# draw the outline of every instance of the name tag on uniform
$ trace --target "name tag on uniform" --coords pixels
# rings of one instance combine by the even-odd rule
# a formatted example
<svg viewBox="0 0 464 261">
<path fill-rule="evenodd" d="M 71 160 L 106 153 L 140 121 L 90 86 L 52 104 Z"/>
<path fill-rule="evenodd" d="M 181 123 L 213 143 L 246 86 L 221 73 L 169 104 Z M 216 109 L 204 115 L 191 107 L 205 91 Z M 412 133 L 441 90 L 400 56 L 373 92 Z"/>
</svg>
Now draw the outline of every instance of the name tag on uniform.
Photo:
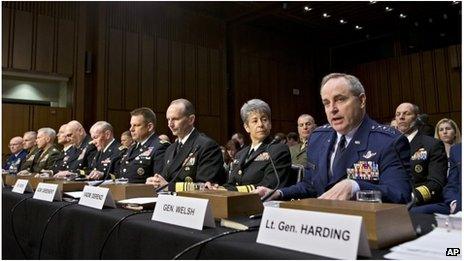
<svg viewBox="0 0 464 261">
<path fill-rule="evenodd" d="M 54 200 L 58 201 L 62 201 L 61 194 L 61 193 L 58 188 L 58 184 L 44 183 L 39 183 L 33 196 L 34 199 L 36 199 L 51 202 Z"/>
<path fill-rule="evenodd" d="M 332 258 L 356 260 L 358 254 L 369 258 L 371 254 L 361 216 L 357 216 L 327 213 L 289 209 L 265 207 L 258 234 L 257 241 L 259 243 L 323 256 Z"/>
<path fill-rule="evenodd" d="M 158 195 L 157 202 L 153 213 L 152 220 L 195 229 L 202 230 L 204 226 L 211 227 L 215 227 L 214 220 L 209 202 L 209 200 L 203 199 L 177 196 L 165 195 Z"/>
<path fill-rule="evenodd" d="M 99 187 L 95 187 L 86 185 L 83 190 L 83 193 L 78 203 L 80 205 L 82 205 L 87 206 L 92 208 L 101 209 L 105 206 L 113 208 L 116 208 L 116 206 L 113 199 L 112 200 L 112 195 L 108 188 Z"/>
<path fill-rule="evenodd" d="M 12 190 L 12 192 L 18 193 L 20 194 L 24 194 L 24 192 L 33 192 L 33 190 L 30 184 L 29 185 L 29 180 L 23 179 L 18 179 L 15 184 Z"/>
</svg>

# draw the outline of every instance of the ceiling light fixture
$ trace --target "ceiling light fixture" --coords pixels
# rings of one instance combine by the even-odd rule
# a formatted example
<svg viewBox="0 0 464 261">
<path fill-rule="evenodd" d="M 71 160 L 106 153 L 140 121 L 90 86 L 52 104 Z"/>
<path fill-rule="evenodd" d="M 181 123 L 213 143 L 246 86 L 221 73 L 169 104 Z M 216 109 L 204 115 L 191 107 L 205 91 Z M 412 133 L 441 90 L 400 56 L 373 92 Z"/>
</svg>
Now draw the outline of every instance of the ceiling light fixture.
<svg viewBox="0 0 464 261">
<path fill-rule="evenodd" d="M 304 11 L 308 12 L 312 10 L 312 8 L 308 6 L 304 6 Z"/>
<path fill-rule="evenodd" d="M 370 1 L 370 4 L 374 4 L 378 1 Z"/>
<path fill-rule="evenodd" d="M 364 29 L 363 28 L 363 27 L 358 25 L 355 25 L 355 29 L 358 30 Z"/>
<path fill-rule="evenodd" d="M 346 20 L 342 19 L 339 20 L 340 24 L 345 24 L 348 22 Z"/>
<path fill-rule="evenodd" d="M 401 12 L 399 16 L 401 19 L 404 19 L 408 16 L 406 15 L 402 13 Z"/>
<path fill-rule="evenodd" d="M 445 21 L 448 17 L 446 13 L 444 15 L 443 13 L 443 18 Z"/>
<path fill-rule="evenodd" d="M 394 11 L 393 10 L 393 8 L 388 6 L 386 8 L 385 6 L 385 11 L 388 12 Z"/>
<path fill-rule="evenodd" d="M 330 18 L 328 17 L 332 16 L 327 13 L 323 13 L 322 17 L 325 18 Z"/>
<path fill-rule="evenodd" d="M 455 5 L 459 4 L 461 2 L 459 1 L 453 1 L 452 4 Z"/>
</svg>

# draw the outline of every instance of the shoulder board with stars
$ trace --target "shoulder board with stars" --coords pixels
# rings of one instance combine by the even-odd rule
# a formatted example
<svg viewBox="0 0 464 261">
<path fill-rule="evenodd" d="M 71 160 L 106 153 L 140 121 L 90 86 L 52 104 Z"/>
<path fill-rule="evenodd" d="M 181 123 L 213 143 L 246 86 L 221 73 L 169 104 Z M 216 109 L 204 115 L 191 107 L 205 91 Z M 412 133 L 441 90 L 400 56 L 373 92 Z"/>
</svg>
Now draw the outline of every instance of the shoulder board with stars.
<svg viewBox="0 0 464 261">
<path fill-rule="evenodd" d="M 165 140 L 160 140 L 160 143 L 163 144 L 171 144 L 171 143 Z"/>
<path fill-rule="evenodd" d="M 117 148 L 121 151 L 125 149 L 126 148 L 122 145 Z"/>
<path fill-rule="evenodd" d="M 331 124 L 325 124 L 325 125 L 317 127 L 314 131 L 315 132 L 320 132 L 331 131 L 334 129 L 329 125 Z"/>
<path fill-rule="evenodd" d="M 393 128 L 387 125 L 384 125 L 376 124 L 371 126 L 371 131 L 374 131 L 383 133 L 391 135 L 395 135 L 399 133 Z"/>
</svg>

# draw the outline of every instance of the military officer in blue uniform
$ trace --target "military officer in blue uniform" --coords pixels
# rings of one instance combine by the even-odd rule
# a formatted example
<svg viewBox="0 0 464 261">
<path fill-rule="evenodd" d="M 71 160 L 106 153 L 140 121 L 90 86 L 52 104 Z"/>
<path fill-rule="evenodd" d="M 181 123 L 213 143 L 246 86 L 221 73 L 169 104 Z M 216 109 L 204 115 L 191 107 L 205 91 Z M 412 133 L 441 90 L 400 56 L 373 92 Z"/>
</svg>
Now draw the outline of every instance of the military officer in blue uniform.
<svg viewBox="0 0 464 261">
<path fill-rule="evenodd" d="M 95 146 L 97 148 L 97 152 L 94 157 L 91 161 L 89 165 L 88 174 L 87 178 L 93 180 L 100 179 L 106 179 L 110 178 L 110 174 L 114 174 L 115 167 L 117 162 L 121 159 L 124 150 L 120 149 L 120 143 L 116 141 L 114 137 L 112 125 L 105 121 L 98 121 L 91 127 L 90 132 L 92 138 L 92 142 Z"/>
<path fill-rule="evenodd" d="M 350 200 L 354 198 L 357 191 L 362 190 L 376 190 L 381 192 L 383 202 L 408 203 L 411 199 L 412 190 L 409 166 L 409 156 L 410 150 L 408 140 L 395 130 L 377 123 L 369 118 L 366 113 L 366 97 L 364 88 L 357 78 L 351 75 L 336 73 L 325 76 L 322 81 L 320 93 L 329 124 L 318 128 L 311 134 L 308 146 L 306 171 L 303 180 L 295 185 L 277 190 L 270 198 L 293 199 L 311 197 L 317 197 L 321 199 Z M 272 190 L 264 187 L 258 187 L 256 191 L 262 196 L 267 195 Z"/>
<path fill-rule="evenodd" d="M 442 192 L 443 188 L 446 184 L 447 164 L 447 160 L 446 151 L 443 142 L 439 140 L 421 133 L 417 127 L 417 121 L 419 113 L 419 107 L 411 103 L 402 103 L 397 107 L 395 117 L 398 125 L 397 129 L 406 136 L 410 143 L 411 151 L 410 159 L 411 161 L 411 171 L 414 183 L 414 187 L 415 205 L 421 205 L 440 202 L 442 201 Z"/>
<path fill-rule="evenodd" d="M 12 138 L 9 143 L 9 148 L 11 153 L 9 157 L 7 159 L 3 166 L 3 171 L 7 171 L 10 174 L 16 174 L 20 167 L 22 162 L 24 161 L 28 153 L 24 148 L 23 150 L 23 141 L 22 137 L 17 136 Z"/>
<path fill-rule="evenodd" d="M 438 213 L 445 214 L 447 215 L 456 213 L 462 210 L 462 203 L 461 199 L 462 187 L 462 171 L 461 167 L 462 157 L 461 159 L 462 151 L 462 144 L 457 144 L 452 146 L 450 150 L 449 166 L 449 172 L 446 185 L 443 190 L 442 196 L 444 197 L 442 202 L 413 207 L 410 211 L 413 213 L 423 213 L 427 214 Z"/>
<path fill-rule="evenodd" d="M 164 155 L 169 144 L 167 142 L 160 140 L 157 134 L 155 134 L 156 116 L 154 112 L 148 108 L 145 107 L 136 109 L 131 112 L 130 130 L 134 143 L 127 151 L 116 168 L 118 177 L 128 178 L 130 183 L 141 183 L 145 182 L 147 178 L 155 173 L 160 173 L 164 166 Z"/>
<path fill-rule="evenodd" d="M 69 171 L 71 167 L 75 164 L 79 155 L 77 148 L 74 147 L 70 140 L 66 135 L 66 124 L 63 124 L 60 128 L 57 134 L 58 145 L 59 144 L 63 146 L 63 150 L 61 151 L 59 156 L 52 169 L 55 174 L 61 171 Z"/>
<path fill-rule="evenodd" d="M 163 170 L 150 177 L 146 180 L 146 184 L 152 184 L 156 189 L 163 187 L 171 191 L 181 191 L 188 190 L 194 182 L 200 183 L 211 182 L 223 184 L 227 178 L 223 166 L 223 160 L 221 151 L 218 144 L 213 140 L 200 132 L 194 127 L 195 117 L 195 111 L 191 102 L 185 99 L 178 99 L 171 102 L 166 112 L 166 117 L 168 122 L 168 126 L 172 132 L 177 138 L 176 142 L 172 143 L 167 150 L 164 159 L 165 166 Z"/>
</svg>

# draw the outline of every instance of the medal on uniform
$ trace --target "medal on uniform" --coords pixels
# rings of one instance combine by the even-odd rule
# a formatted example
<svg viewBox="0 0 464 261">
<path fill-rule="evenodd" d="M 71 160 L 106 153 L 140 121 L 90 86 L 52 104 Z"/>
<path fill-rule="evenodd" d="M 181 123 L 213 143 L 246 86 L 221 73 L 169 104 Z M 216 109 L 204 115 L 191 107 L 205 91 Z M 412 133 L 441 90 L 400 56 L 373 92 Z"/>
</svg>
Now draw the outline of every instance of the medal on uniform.
<svg viewBox="0 0 464 261">
<path fill-rule="evenodd" d="M 137 174 L 141 176 L 144 175 L 145 171 L 143 168 L 138 168 L 137 170 Z"/>
</svg>

